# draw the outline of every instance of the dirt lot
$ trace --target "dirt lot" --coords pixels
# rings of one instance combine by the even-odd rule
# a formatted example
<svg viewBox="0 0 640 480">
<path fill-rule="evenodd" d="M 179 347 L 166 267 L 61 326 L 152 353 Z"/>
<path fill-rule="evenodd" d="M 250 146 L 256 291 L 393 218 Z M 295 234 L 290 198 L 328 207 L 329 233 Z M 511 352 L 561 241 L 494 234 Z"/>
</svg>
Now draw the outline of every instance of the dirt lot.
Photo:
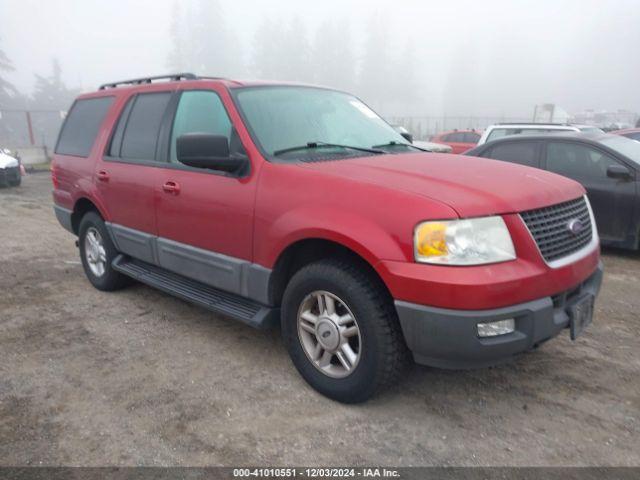
<svg viewBox="0 0 640 480">
<path fill-rule="evenodd" d="M 343 406 L 319 396 L 302 381 L 288 359 L 277 332 L 261 333 L 141 285 L 116 293 L 102 293 L 92 288 L 83 275 L 73 237 L 59 226 L 53 214 L 48 174 L 26 176 L 22 187 L 0 191 L 0 465 L 359 465 L 363 464 L 420 465 L 640 465 L 640 271 L 640 255 L 609 251 L 604 256 L 606 275 L 593 326 L 574 344 L 566 334 L 505 366 L 469 372 L 457 372 L 415 367 L 397 388 L 361 406 Z"/>
</svg>

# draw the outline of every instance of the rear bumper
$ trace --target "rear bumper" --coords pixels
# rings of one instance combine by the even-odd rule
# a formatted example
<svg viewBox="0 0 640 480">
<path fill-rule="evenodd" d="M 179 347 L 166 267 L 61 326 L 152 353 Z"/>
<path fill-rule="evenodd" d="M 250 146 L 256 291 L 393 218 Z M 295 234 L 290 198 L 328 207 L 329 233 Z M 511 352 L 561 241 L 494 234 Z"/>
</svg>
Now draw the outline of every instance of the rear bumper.
<svg viewBox="0 0 640 480">
<path fill-rule="evenodd" d="M 406 342 L 417 363 L 444 368 L 477 368 L 502 362 L 520 353 L 527 351 L 556 336 L 565 328 L 569 326 L 568 308 L 579 299 L 588 294 L 598 295 L 602 280 L 603 270 L 601 262 L 594 273 L 578 286 L 555 295 L 512 306 L 486 310 L 458 310 L 430 307 L 402 301 L 395 301 L 396 307 Z M 478 338 L 477 333 L 477 323 L 508 318 L 515 318 L 515 332 L 491 338 Z"/>
<path fill-rule="evenodd" d="M 75 235 L 72 224 L 72 211 L 54 204 L 54 210 L 56 217 L 61 225 L 67 230 Z"/>
</svg>

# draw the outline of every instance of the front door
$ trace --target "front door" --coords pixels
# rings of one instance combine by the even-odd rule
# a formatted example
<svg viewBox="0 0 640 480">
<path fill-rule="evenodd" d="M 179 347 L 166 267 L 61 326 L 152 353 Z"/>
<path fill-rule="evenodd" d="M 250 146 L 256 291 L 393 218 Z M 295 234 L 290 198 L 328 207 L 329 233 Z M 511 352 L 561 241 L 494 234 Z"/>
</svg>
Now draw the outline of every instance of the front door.
<svg viewBox="0 0 640 480">
<path fill-rule="evenodd" d="M 169 161 L 165 168 L 159 169 L 156 188 L 159 261 L 161 266 L 218 288 L 236 293 L 241 293 L 246 267 L 252 259 L 252 246 L 253 216 L 257 177 L 250 167 L 241 177 L 211 170 L 188 167 L 178 162 L 176 154 L 176 141 L 179 136 L 189 133 L 205 133 L 226 136 L 229 140 L 231 153 L 245 154 L 220 95 L 215 90 L 183 90 L 180 96 L 171 130 L 169 149 Z"/>
<path fill-rule="evenodd" d="M 568 141 L 548 141 L 546 151 L 546 169 L 580 182 L 585 188 L 594 213 L 598 231 L 602 239 L 608 242 L 623 242 L 627 237 L 628 230 L 632 220 L 636 191 L 635 181 L 616 179 L 607 176 L 607 168 L 611 165 L 622 163 L 610 155 L 594 146 Z"/>
</svg>

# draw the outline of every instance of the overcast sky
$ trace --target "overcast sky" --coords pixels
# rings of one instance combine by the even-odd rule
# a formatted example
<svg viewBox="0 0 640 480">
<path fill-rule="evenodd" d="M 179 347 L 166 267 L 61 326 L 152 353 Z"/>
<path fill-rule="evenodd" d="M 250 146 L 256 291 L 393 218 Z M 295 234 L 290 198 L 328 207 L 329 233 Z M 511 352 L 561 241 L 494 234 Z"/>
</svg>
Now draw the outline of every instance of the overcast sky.
<svg viewBox="0 0 640 480">
<path fill-rule="evenodd" d="M 352 23 L 356 54 L 364 50 L 364 33 L 373 11 L 381 12 L 389 25 L 389 40 L 398 50 L 409 39 L 414 45 L 421 100 L 419 110 L 423 115 L 529 115 L 536 103 L 553 102 L 572 112 L 587 108 L 640 110 L 640 0 L 534 0 L 431 1 L 407 0 L 400 2 L 364 0 L 271 0 L 267 1 L 221 0 L 227 25 L 237 36 L 247 63 L 251 57 L 254 33 L 264 16 L 286 21 L 296 14 L 315 36 L 315 28 L 324 20 L 333 18 L 346 19 Z M 166 72 L 170 42 L 169 29 L 175 0 L 0 0 L 0 46 L 13 62 L 16 71 L 5 76 L 21 90 L 29 94 L 33 86 L 34 73 L 49 73 L 52 57 L 57 57 L 62 65 L 64 81 L 89 91 L 105 81 Z M 225 72 L 207 72 L 212 75 L 225 75 Z M 194 0 L 182 0 L 180 4 L 185 5 Z"/>
</svg>

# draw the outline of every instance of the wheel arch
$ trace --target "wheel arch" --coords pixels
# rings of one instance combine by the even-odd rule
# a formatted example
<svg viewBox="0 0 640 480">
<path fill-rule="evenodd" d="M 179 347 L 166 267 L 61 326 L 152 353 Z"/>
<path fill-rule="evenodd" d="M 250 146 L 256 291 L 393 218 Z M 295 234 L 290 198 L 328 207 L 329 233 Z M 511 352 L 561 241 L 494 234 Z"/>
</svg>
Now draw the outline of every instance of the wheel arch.
<svg viewBox="0 0 640 480">
<path fill-rule="evenodd" d="M 80 197 L 75 201 L 71 217 L 71 223 L 73 230 L 76 235 L 79 233 L 79 227 L 83 216 L 90 211 L 94 211 L 101 216 L 103 220 L 106 219 L 104 214 L 94 201 L 86 197 Z"/>
<path fill-rule="evenodd" d="M 280 253 L 275 262 L 269 284 L 269 298 L 274 305 L 280 305 L 286 286 L 295 273 L 308 264 L 325 259 L 340 259 L 356 264 L 366 272 L 387 293 L 390 300 L 392 300 L 391 294 L 375 266 L 366 256 L 341 242 L 334 239 L 319 237 L 310 237 L 297 240 L 291 243 Z"/>
</svg>

